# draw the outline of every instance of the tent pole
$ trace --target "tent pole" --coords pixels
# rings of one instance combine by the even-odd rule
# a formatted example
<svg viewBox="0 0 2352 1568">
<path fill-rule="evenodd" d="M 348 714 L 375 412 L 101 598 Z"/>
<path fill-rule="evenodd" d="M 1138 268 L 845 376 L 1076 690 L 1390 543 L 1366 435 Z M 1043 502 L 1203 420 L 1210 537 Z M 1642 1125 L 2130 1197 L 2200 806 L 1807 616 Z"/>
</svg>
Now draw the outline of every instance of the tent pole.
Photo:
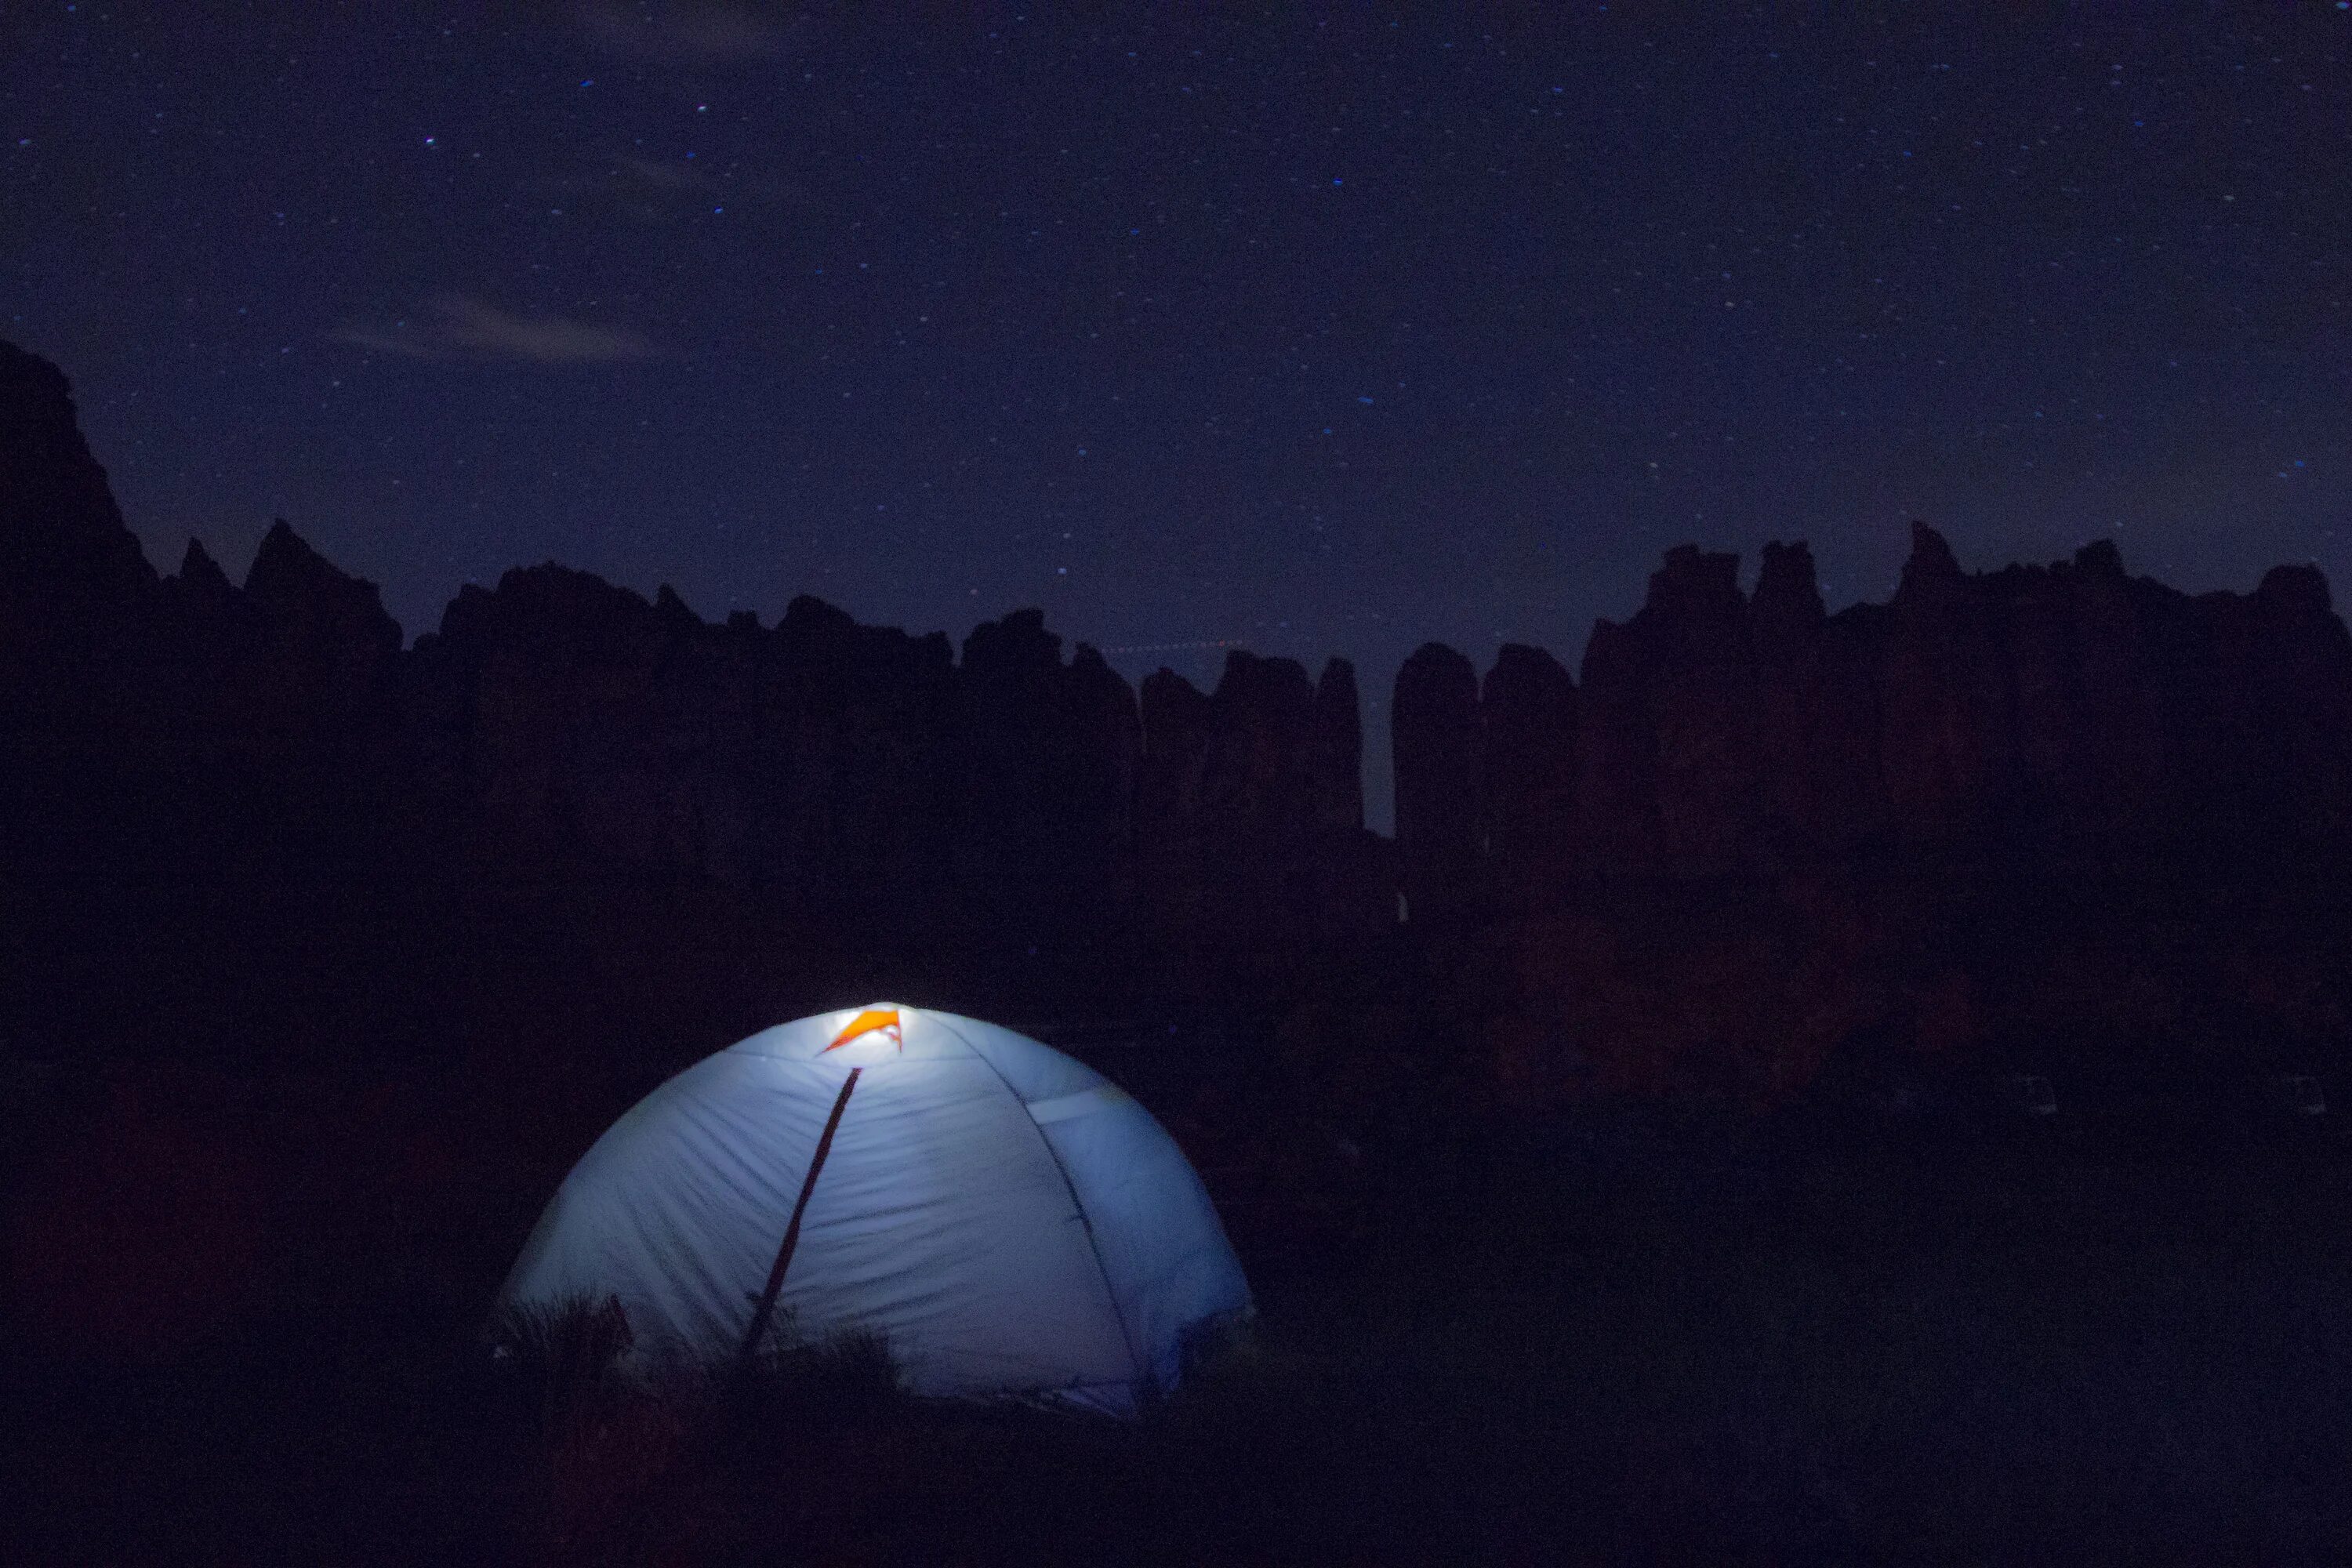
<svg viewBox="0 0 2352 1568">
<path fill-rule="evenodd" d="M 743 1339 L 740 1352 L 747 1359 L 753 1354 L 771 1321 L 785 1274 L 797 1245 L 804 1212 L 863 1067 L 853 1068 L 839 1093 L 822 1132 L 774 1260 Z"/>
</svg>

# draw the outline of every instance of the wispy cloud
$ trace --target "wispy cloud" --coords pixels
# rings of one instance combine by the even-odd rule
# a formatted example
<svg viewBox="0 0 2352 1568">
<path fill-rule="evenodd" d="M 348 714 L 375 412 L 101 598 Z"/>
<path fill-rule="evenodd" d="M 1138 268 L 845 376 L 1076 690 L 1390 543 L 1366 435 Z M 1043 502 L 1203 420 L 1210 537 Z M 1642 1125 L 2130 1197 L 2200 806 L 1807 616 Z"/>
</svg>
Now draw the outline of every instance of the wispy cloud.
<svg viewBox="0 0 2352 1568">
<path fill-rule="evenodd" d="M 736 163 L 719 168 L 687 161 L 662 161 L 623 153 L 603 181 L 603 190 L 639 203 L 673 201 L 677 198 L 717 199 L 737 207 L 773 204 L 804 204 L 808 199 L 807 188 L 790 180 L 745 169 Z M 597 182 L 584 179 L 577 183 L 584 194 L 597 194 Z"/>
<path fill-rule="evenodd" d="M 806 21 L 782 22 L 753 6 L 719 0 L 686 0 L 647 13 L 614 4 L 593 4 L 581 7 L 580 26 L 593 43 L 611 52 L 642 59 L 681 65 L 718 65 L 773 60 L 787 54 Z"/>
<path fill-rule="evenodd" d="M 348 323 L 331 334 L 336 340 L 374 352 L 423 360 L 470 359 L 552 364 L 640 361 L 656 357 L 658 351 L 651 339 L 635 330 L 562 318 L 518 315 L 467 295 L 446 294 L 432 300 L 424 316 L 386 326 L 369 323 Z"/>
<path fill-rule="evenodd" d="M 656 354 L 654 344 L 643 334 L 628 328 L 609 327 L 557 317 L 525 317 L 505 311 L 478 300 L 452 294 L 436 301 L 436 309 L 442 318 L 444 337 L 455 347 L 499 356 L 550 363 L 649 359 Z"/>
<path fill-rule="evenodd" d="M 620 172 L 642 184 L 656 189 L 706 193 L 720 188 L 721 181 L 689 163 L 659 161 L 635 155 L 625 155 L 619 161 Z"/>
<path fill-rule="evenodd" d="M 332 340 L 376 353 L 423 360 L 444 360 L 453 357 L 452 353 L 425 332 L 409 331 L 409 322 L 402 321 L 389 328 L 361 323 L 345 324 L 330 334 Z"/>
</svg>

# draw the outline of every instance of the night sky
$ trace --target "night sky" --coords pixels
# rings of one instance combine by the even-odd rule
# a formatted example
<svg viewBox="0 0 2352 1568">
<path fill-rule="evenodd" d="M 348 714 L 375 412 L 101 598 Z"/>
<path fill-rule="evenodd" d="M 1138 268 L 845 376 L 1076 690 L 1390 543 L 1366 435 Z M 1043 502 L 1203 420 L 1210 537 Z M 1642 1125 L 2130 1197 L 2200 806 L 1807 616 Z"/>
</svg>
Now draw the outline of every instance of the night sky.
<svg viewBox="0 0 2352 1568">
<path fill-rule="evenodd" d="M 2242 7 L 1954 8 L 1948 17 L 1790 4 L 1691 21 L 1650 6 L 929 6 L 885 23 L 878 7 L 103 5 L 0 9 L 0 332 L 62 363 L 131 522 L 167 571 L 194 532 L 237 575 L 274 514 L 383 592 L 410 635 L 431 627 L 458 584 L 552 557 L 650 593 L 666 580 L 707 618 L 814 593 L 870 621 L 951 633 L 1027 604 L 1136 677 L 1162 662 L 1207 682 L 1223 639 L 1304 660 L 1354 657 L 1368 694 L 1375 819 L 1385 819 L 1385 688 L 1403 654 L 1433 637 L 1487 658 L 1502 639 L 1546 644 L 1573 666 L 1595 616 L 1630 614 L 1664 547 L 1811 540 L 1832 607 L 1890 591 L 1916 515 L 1937 523 L 1974 569 L 2116 538 L 2128 565 L 2189 589 L 2251 586 L 2267 563 L 2314 559 L 2351 587 L 2352 9 L 2333 0 Z"/>
</svg>

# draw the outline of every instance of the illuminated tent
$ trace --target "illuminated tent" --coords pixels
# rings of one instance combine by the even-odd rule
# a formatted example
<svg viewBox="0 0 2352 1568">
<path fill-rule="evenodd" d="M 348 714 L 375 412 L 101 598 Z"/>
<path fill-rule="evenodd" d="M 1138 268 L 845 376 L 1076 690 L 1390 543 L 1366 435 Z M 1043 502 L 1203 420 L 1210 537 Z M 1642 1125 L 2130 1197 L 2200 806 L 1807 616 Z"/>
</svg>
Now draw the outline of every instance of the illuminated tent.
<svg viewBox="0 0 2352 1568">
<path fill-rule="evenodd" d="M 854 1328 L 881 1332 L 915 1393 L 1044 1396 L 1110 1411 L 1130 1411 L 1141 1392 L 1173 1386 L 1186 1349 L 1203 1330 L 1249 1311 L 1249 1289 L 1201 1182 L 1173 1142 L 1144 1109 L 1094 1070 L 1028 1037 L 954 1014 L 886 1005 L 803 1018 L 755 1035 L 673 1077 L 615 1121 L 572 1169 L 541 1218 L 502 1289 L 502 1302 L 523 1307 L 617 1297 L 640 1351 L 719 1357 L 762 1342 L 773 1323 L 811 1338 Z"/>
</svg>

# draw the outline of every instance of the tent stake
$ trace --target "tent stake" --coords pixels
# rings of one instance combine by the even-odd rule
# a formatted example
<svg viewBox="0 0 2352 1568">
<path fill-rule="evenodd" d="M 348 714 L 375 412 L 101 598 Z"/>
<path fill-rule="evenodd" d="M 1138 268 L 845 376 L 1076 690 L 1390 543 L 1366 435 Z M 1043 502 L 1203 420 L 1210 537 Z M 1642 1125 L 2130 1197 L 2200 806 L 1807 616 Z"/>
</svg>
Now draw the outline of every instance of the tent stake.
<svg viewBox="0 0 2352 1568">
<path fill-rule="evenodd" d="M 741 1352 L 747 1359 L 753 1354 L 772 1318 L 785 1274 L 798 1241 L 803 1215 L 854 1088 L 863 1069 L 853 1067 L 838 1095 L 821 1134 L 775 1258 L 742 1342 Z"/>
</svg>

